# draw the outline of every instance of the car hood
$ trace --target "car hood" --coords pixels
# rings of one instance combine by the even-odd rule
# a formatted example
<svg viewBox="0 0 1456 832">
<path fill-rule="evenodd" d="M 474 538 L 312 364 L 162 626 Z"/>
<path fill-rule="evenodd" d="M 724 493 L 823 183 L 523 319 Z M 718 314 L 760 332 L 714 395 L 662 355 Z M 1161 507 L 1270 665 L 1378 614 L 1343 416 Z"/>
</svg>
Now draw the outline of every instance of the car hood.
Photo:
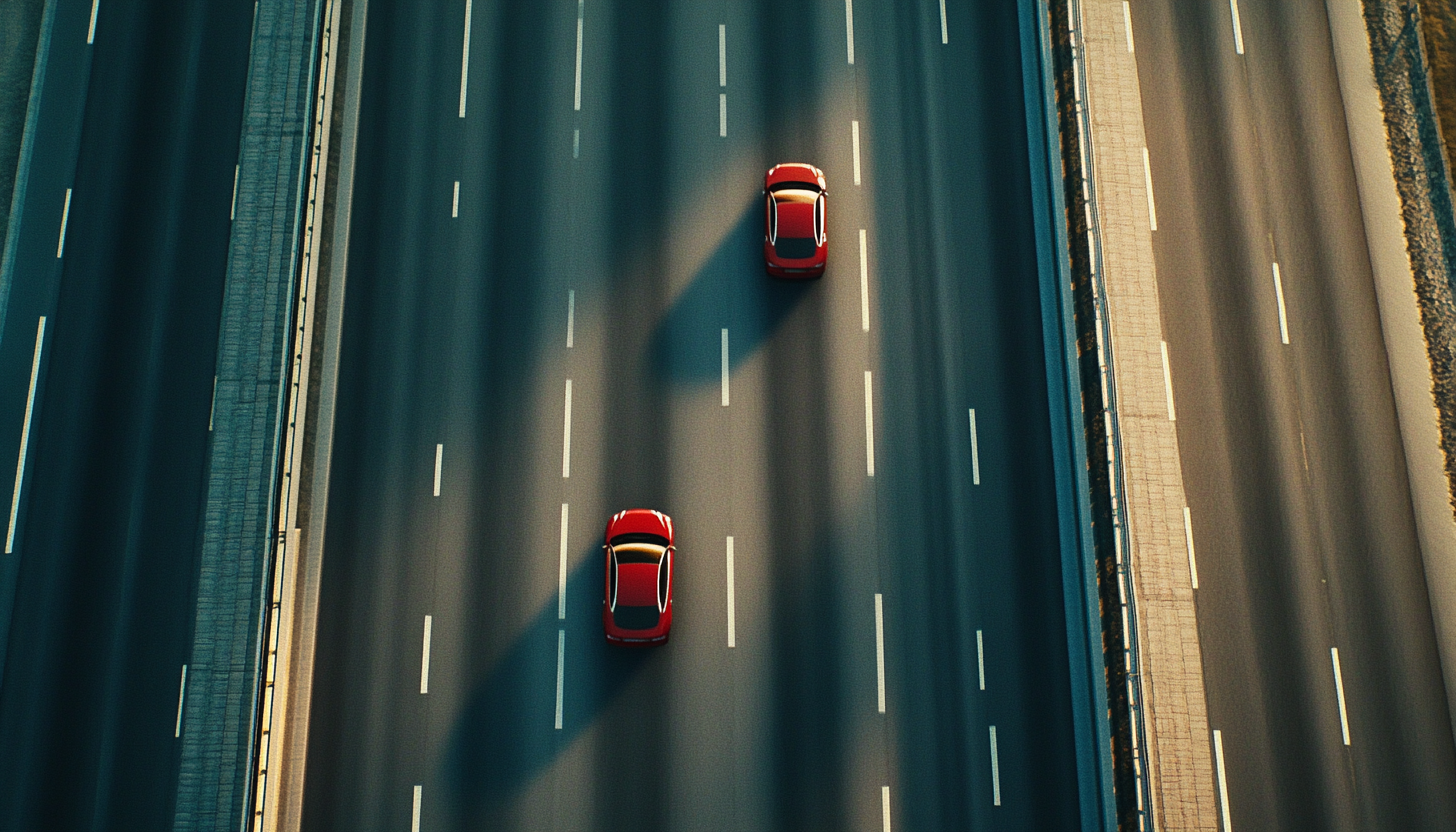
<svg viewBox="0 0 1456 832">
<path fill-rule="evenodd" d="M 672 534 L 670 522 L 666 516 L 650 510 L 635 509 L 624 512 L 612 520 L 607 531 L 608 537 L 629 533 L 646 533 L 659 535 L 672 542 Z"/>
</svg>

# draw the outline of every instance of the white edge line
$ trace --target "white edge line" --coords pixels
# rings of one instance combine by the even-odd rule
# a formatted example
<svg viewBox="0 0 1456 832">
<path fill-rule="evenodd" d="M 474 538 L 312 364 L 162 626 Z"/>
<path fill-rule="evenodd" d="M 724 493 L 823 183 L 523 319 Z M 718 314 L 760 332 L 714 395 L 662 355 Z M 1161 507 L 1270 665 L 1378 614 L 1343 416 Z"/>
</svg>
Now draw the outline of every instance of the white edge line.
<svg viewBox="0 0 1456 832">
<path fill-rule="evenodd" d="M 568 378 L 565 382 L 564 434 L 563 443 L 563 452 L 562 475 L 564 479 L 570 477 L 571 425 L 572 399 L 572 380 Z"/>
<path fill-rule="evenodd" d="M 425 615 L 423 625 L 422 650 L 420 685 L 419 692 L 423 695 L 429 693 L 428 686 L 431 652 L 432 628 L 432 615 Z"/>
<path fill-rule="evenodd" d="M 569 516 L 569 503 L 562 503 L 561 509 L 558 582 L 558 619 L 563 621 L 566 617 L 566 606 L 565 595 L 567 575 L 567 563 Z"/>
<path fill-rule="evenodd" d="M 736 648 L 736 610 L 735 587 L 735 559 L 734 536 L 726 536 L 726 578 L 727 600 L 727 648 Z"/>
<path fill-rule="evenodd" d="M 847 50 L 848 64 L 852 66 L 855 62 L 854 57 L 854 32 L 852 0 L 845 0 L 846 14 Z"/>
<path fill-rule="evenodd" d="M 1160 345 L 1168 413 L 1168 417 L 1169 421 L 1176 421 L 1176 414 L 1167 345 L 1166 341 L 1160 341 Z"/>
<path fill-rule="evenodd" d="M 556 682 L 555 721 L 554 726 L 556 730 L 562 729 L 563 721 L 563 696 L 564 674 L 564 649 L 565 629 L 558 629 L 558 660 Z"/>
<path fill-rule="evenodd" d="M 989 728 L 989 736 L 993 793 L 993 805 L 1001 806 L 1001 795 L 999 777 L 999 760 L 996 727 L 992 724 Z"/>
<path fill-rule="evenodd" d="M 1230 5 L 1234 37 L 1237 55 L 1244 55 L 1244 44 L 1240 17 L 1237 0 L 1230 0 Z"/>
<path fill-rule="evenodd" d="M 472 0 L 466 0 L 465 7 L 463 43 L 462 48 L 462 60 L 458 114 L 458 118 L 465 118 L 468 86 L 468 69 L 472 16 Z"/>
<path fill-rule="evenodd" d="M 1213 736 L 1217 782 L 1219 794 L 1221 823 L 1222 832 L 1231 832 L 1231 823 L 1222 738 L 1220 729 L 1213 729 Z"/>
<path fill-rule="evenodd" d="M 875 475 L 874 433 L 872 383 L 872 371 L 865 370 L 865 408 L 867 476 L 871 477 Z"/>
<path fill-rule="evenodd" d="M 1346 700 L 1343 685 L 1341 666 L 1337 647 L 1331 647 L 1331 655 L 1333 671 L 1336 688 L 1343 742 L 1346 747 L 1351 745 L 1346 706 Z"/>
<path fill-rule="evenodd" d="M 971 408 L 969 411 L 969 428 L 971 447 L 971 453 L 973 480 L 973 485 L 980 485 L 980 480 L 979 469 L 978 436 L 975 409 Z"/>
<path fill-rule="evenodd" d="M 567 333 L 566 345 L 569 350 L 574 347 L 574 320 L 575 298 L 575 290 L 573 289 L 568 292 L 568 312 Z"/>
<path fill-rule="evenodd" d="M 579 9 L 576 32 L 575 75 L 574 110 L 579 112 L 581 108 L 582 51 L 583 47 L 584 0 L 579 0 Z"/>
<path fill-rule="evenodd" d="M 983 651 L 983 631 L 978 629 L 976 632 L 977 652 L 977 661 L 979 681 L 979 689 L 985 691 L 984 649 Z"/>
<path fill-rule="evenodd" d="M 1189 511 L 1188 506 L 1183 506 L 1183 535 L 1188 543 L 1188 577 L 1192 580 L 1194 589 L 1198 589 L 1198 561 L 1193 555 L 1193 513 Z"/>
<path fill-rule="evenodd" d="M 175 728 L 174 733 L 174 738 L 179 738 L 184 706 L 188 664 L 183 664 L 181 670 Z"/>
<path fill-rule="evenodd" d="M 235 219 L 236 202 L 240 171 L 240 163 L 235 165 L 235 173 L 233 187 L 232 198 L 230 206 L 230 221 Z"/>
<path fill-rule="evenodd" d="M 1148 205 L 1150 230 L 1155 232 L 1158 230 L 1153 185 L 1151 174 L 1149 150 L 1145 146 L 1142 150 L 1145 174 L 1145 186 Z"/>
<path fill-rule="evenodd" d="M 440 496 L 441 486 L 441 479 L 443 456 L 443 444 L 437 443 L 436 449 L 433 482 L 433 496 L 437 497 Z"/>
<path fill-rule="evenodd" d="M 72 196 L 72 189 L 67 187 L 64 200 L 63 215 L 59 230 L 57 251 L 56 255 L 57 259 L 62 258 L 68 222 L 69 212 Z"/>
<path fill-rule="evenodd" d="M 869 332 L 868 268 L 867 253 L 867 233 L 865 229 L 859 229 L 860 278 L 860 294 L 862 315 L 861 319 L 863 332 Z"/>
<path fill-rule="evenodd" d="M 852 120 L 852 138 L 853 160 L 853 181 L 856 186 L 861 186 L 860 142 L 859 120 Z"/>
<path fill-rule="evenodd" d="M 875 627 L 877 666 L 877 678 L 878 712 L 882 714 L 886 712 L 885 673 L 884 641 L 883 632 L 883 602 L 881 593 L 875 593 Z"/>
<path fill-rule="evenodd" d="M 27 400 L 22 429 L 7 537 L 5 549 L 6 554 L 12 553 L 28 448 L 28 440 L 33 416 L 39 366 L 41 360 L 46 317 L 40 315 L 38 323 L 37 334 Z"/>
<path fill-rule="evenodd" d="M 99 7 L 99 0 L 93 0 L 88 28 L 87 41 L 88 46 L 93 44 Z"/>
<path fill-rule="evenodd" d="M 215 408 L 217 387 L 218 383 L 218 376 L 215 374 L 212 395 L 212 400 L 210 408 L 208 427 L 209 432 L 213 431 L 214 427 Z"/>
<path fill-rule="evenodd" d="M 422 785 L 416 784 L 413 788 L 413 802 L 411 826 L 411 832 L 420 832 L 420 825 L 422 802 Z"/>
<path fill-rule="evenodd" d="M 1281 272 L 1279 264 L 1276 260 L 1272 265 L 1273 278 L 1276 295 L 1279 325 L 1282 344 L 1286 345 L 1290 343 L 1289 338 L 1284 294 L 1282 288 Z"/>
<path fill-rule="evenodd" d="M 730 406 L 730 377 L 729 354 L 729 332 L 728 328 L 721 328 L 721 406 L 726 407 Z"/>
</svg>

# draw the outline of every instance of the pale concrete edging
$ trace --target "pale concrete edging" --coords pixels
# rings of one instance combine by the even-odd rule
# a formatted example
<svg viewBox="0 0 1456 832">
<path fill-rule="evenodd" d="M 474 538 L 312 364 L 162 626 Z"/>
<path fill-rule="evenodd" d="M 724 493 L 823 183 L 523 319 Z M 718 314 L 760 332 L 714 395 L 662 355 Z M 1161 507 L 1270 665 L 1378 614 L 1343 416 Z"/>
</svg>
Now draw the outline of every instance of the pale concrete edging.
<svg viewBox="0 0 1456 832">
<path fill-rule="evenodd" d="M 1373 69 L 1374 61 L 1360 0 L 1326 0 L 1338 77 L 1340 85 L 1396 408 L 1453 732 L 1456 740 L 1456 519 L 1453 515 L 1440 440 L 1439 415 L 1432 391 L 1431 367 L 1417 300 L 1414 273 L 1407 246 L 1401 202 L 1387 142 L 1385 123 Z"/>
<path fill-rule="evenodd" d="M 1195 605 L 1182 525 L 1184 491 L 1175 423 L 1169 419 L 1162 386 L 1160 306 L 1141 153 L 1145 144 L 1141 98 L 1135 56 L 1126 49 L 1122 3 L 1112 0 L 1069 0 L 1080 136 L 1094 293 L 1098 312 L 1098 350 L 1110 428 L 1108 453 L 1114 492 L 1115 537 L 1127 624 L 1129 680 L 1140 820 L 1144 828 L 1215 830 L 1219 819 Z"/>
<path fill-rule="evenodd" d="M 319 429 L 309 423 L 309 397 L 322 244 L 332 225 L 325 213 L 338 63 L 336 49 L 343 0 L 327 0 L 319 46 L 319 67 L 311 128 L 312 142 L 306 190 L 307 203 L 294 315 L 294 339 L 292 348 L 276 526 L 271 601 L 267 637 L 269 653 L 259 706 L 260 739 L 253 774 L 255 784 L 250 829 L 256 832 L 298 828 L 301 822 L 303 773 L 307 747 L 308 707 L 312 676 L 313 639 L 316 616 L 319 564 L 311 557 L 314 547 L 302 548 L 303 541 L 321 537 L 321 529 L 298 527 L 305 477 L 313 460 L 305 458 L 306 438 Z M 337 291 L 327 291 L 329 315 L 342 293 L 342 279 Z M 346 129 L 346 153 L 352 171 L 352 137 Z M 344 251 L 334 251 L 335 272 L 342 269 Z M 332 426 L 332 409 L 318 415 Z M 357 63 L 350 48 L 350 70 Z M 357 77 L 351 72 L 348 80 L 357 86 Z"/>
</svg>

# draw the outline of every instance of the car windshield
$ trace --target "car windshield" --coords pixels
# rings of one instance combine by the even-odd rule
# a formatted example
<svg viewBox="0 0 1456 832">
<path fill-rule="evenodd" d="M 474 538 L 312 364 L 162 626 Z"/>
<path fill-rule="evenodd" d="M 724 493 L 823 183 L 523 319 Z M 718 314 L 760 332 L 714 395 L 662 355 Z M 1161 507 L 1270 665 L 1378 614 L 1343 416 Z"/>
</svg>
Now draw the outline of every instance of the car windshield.
<svg viewBox="0 0 1456 832">
<path fill-rule="evenodd" d="M 615 546 L 614 550 L 618 564 L 629 563 L 643 563 L 656 564 L 660 562 L 665 551 L 665 546 L 648 543 L 629 543 Z"/>
<path fill-rule="evenodd" d="M 656 627 L 659 621 L 660 614 L 656 606 L 632 606 L 618 605 L 612 613 L 613 621 L 618 628 L 625 630 L 648 630 Z"/>
<path fill-rule="evenodd" d="M 780 237 L 775 241 L 774 248 L 776 255 L 782 259 L 801 259 L 813 257 L 816 251 L 816 241 L 812 238 L 788 238 Z"/>
<path fill-rule="evenodd" d="M 819 196 L 817 190 L 807 190 L 802 188 L 800 183 L 792 183 L 792 187 L 780 188 L 773 191 L 773 195 L 778 202 L 784 203 L 813 204 Z"/>
<path fill-rule="evenodd" d="M 668 545 L 667 539 L 657 534 L 640 532 L 630 532 L 613 536 L 608 542 L 612 547 L 630 543 L 646 543 L 664 547 Z"/>
</svg>

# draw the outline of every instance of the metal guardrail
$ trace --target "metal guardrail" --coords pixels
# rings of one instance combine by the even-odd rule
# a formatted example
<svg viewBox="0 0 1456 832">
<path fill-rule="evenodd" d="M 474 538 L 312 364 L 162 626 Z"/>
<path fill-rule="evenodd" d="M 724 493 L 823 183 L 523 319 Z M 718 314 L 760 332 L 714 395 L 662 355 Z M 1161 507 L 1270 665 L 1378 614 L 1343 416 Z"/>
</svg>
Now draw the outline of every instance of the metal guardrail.
<svg viewBox="0 0 1456 832">
<path fill-rule="evenodd" d="M 1142 706 L 1141 659 L 1136 626 L 1137 612 L 1135 588 L 1127 555 L 1131 547 L 1123 510 L 1126 502 L 1116 383 L 1112 365 L 1111 341 L 1096 185 L 1092 171 L 1095 167 L 1095 149 L 1092 145 L 1087 83 L 1082 42 L 1081 0 L 1067 0 L 1067 24 L 1071 45 L 1078 149 L 1081 165 L 1081 186 L 1085 205 L 1099 375 L 1106 423 L 1108 464 L 1116 571 L 1118 575 L 1127 680 L 1134 774 L 1136 784 L 1138 830 L 1152 830 L 1151 793 L 1145 767 L 1146 731 Z"/>
</svg>

